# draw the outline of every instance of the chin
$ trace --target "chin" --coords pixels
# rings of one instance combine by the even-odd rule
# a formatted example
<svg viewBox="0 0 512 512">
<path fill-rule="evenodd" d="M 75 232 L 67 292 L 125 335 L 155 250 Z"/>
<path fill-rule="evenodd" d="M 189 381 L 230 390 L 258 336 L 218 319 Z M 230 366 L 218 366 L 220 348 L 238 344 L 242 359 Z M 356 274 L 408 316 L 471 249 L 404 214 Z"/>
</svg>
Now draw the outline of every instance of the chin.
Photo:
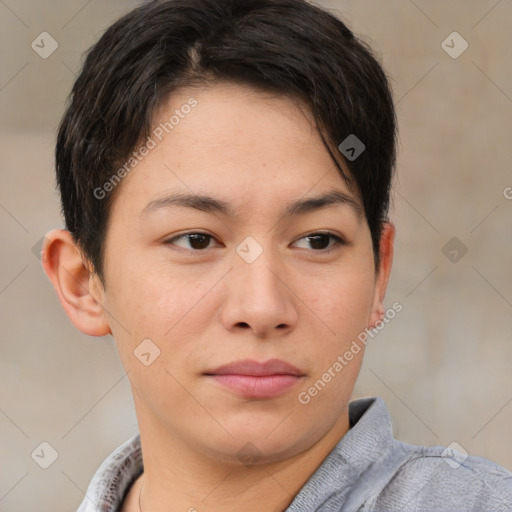
<svg viewBox="0 0 512 512">
<path fill-rule="evenodd" d="M 210 448 L 216 460 L 221 460 L 227 464 L 250 467 L 278 462 L 291 457 L 303 451 L 300 447 L 289 438 L 271 440 L 263 435 L 256 437 L 249 435 L 234 436 L 229 442 L 219 444 L 213 443 Z"/>
</svg>

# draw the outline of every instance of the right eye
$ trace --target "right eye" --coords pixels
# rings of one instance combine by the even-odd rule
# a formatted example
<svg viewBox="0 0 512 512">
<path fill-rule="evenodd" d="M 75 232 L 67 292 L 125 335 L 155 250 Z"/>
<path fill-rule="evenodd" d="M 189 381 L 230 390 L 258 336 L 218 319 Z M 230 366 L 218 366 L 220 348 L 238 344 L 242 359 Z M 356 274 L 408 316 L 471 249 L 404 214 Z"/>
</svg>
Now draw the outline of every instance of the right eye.
<svg viewBox="0 0 512 512">
<path fill-rule="evenodd" d="M 187 232 L 167 240 L 163 243 L 173 245 L 177 245 L 186 249 L 189 249 L 194 252 L 198 252 L 203 251 L 208 248 L 209 241 L 214 237 L 206 233 L 198 232 Z M 187 241 L 184 243 L 190 243 L 189 247 L 184 247 L 174 243 L 182 239 Z"/>
</svg>

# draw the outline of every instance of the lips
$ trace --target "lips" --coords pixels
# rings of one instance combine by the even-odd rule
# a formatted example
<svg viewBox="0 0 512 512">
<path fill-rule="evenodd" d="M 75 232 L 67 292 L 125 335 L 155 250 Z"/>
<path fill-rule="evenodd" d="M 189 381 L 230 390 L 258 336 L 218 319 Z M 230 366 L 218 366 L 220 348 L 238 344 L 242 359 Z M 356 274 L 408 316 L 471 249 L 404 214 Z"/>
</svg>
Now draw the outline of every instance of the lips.
<svg viewBox="0 0 512 512">
<path fill-rule="evenodd" d="M 305 374 L 292 365 L 282 360 L 276 359 L 271 359 L 264 362 L 260 362 L 252 360 L 243 360 L 224 365 L 215 369 L 205 372 L 206 375 L 236 375 L 259 376 L 284 375 L 301 376 Z"/>
<path fill-rule="evenodd" d="M 242 397 L 256 399 L 267 399 L 281 395 L 295 387 L 301 381 L 305 374 L 294 366 L 284 361 L 277 359 L 272 359 L 265 362 L 261 362 L 250 360 L 239 361 L 222 366 L 204 373 L 216 383 Z"/>
</svg>

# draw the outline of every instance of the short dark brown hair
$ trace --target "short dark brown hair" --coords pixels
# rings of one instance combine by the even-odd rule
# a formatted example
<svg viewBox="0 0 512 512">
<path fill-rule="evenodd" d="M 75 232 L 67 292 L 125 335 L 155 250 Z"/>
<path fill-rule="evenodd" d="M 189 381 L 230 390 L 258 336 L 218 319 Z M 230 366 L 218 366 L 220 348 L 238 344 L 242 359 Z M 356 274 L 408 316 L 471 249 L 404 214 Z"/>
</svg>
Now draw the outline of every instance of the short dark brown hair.
<svg viewBox="0 0 512 512">
<path fill-rule="evenodd" d="M 210 84 L 220 80 L 246 84 L 261 90 L 300 99 L 309 107 L 317 125 L 327 134 L 328 144 L 323 140 L 341 174 L 360 194 L 371 233 L 376 267 L 379 263 L 379 246 L 382 224 L 387 218 L 390 190 L 396 155 L 396 116 L 387 77 L 370 48 L 350 31 L 341 20 L 326 10 L 304 0 L 153 0 L 134 9 L 110 26 L 95 45 L 89 49 L 82 69 L 72 89 L 67 108 L 59 128 L 56 147 L 56 174 L 66 226 L 105 286 L 103 253 L 110 207 L 119 187 L 99 198 L 97 192 L 130 157 L 135 148 L 149 136 L 155 111 L 172 93 L 182 87 Z M 351 176 L 346 177 L 330 149 L 335 148 L 337 158 L 344 158 L 337 148 L 349 135 L 355 135 L 364 145 L 364 150 L 355 160 L 346 162 Z"/>
</svg>

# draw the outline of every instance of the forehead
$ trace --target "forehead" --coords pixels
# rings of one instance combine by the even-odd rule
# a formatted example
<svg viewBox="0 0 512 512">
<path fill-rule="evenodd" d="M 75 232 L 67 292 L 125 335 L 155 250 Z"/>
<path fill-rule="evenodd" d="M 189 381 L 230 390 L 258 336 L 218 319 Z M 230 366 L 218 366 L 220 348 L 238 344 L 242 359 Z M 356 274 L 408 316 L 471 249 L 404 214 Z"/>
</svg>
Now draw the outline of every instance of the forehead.
<svg viewBox="0 0 512 512">
<path fill-rule="evenodd" d="M 118 202 L 120 207 L 128 207 L 140 214 L 148 209 L 149 202 L 164 198 L 167 190 L 180 194 L 213 196 L 219 200 L 232 205 L 231 211 L 260 210 L 263 204 L 268 208 L 277 203 L 290 203 L 304 196 L 318 197 L 321 192 L 338 190 L 356 205 L 360 203 L 359 199 L 347 186 L 322 140 L 307 107 L 295 99 L 264 92 L 242 85 L 221 82 L 207 87 L 180 89 L 169 96 L 155 112 L 151 135 L 151 149 L 123 181 Z M 340 156 L 338 162 L 346 176 L 351 174 Z"/>
</svg>

